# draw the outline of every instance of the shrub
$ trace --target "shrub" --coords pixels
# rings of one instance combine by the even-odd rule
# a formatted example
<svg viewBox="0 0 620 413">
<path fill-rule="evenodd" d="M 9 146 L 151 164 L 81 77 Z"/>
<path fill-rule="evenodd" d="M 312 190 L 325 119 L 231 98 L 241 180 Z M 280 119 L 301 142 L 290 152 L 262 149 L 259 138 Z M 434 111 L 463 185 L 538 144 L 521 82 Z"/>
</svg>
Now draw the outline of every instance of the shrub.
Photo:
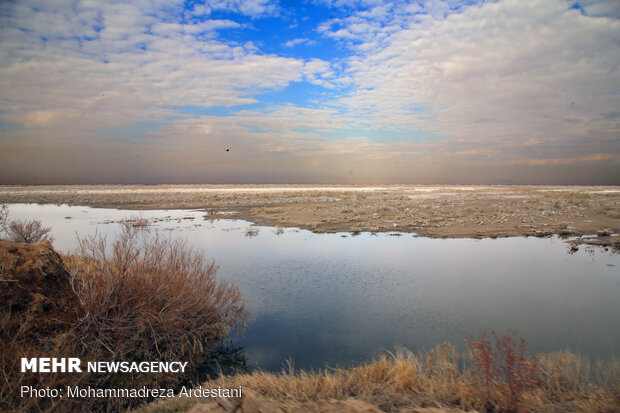
<svg viewBox="0 0 620 413">
<path fill-rule="evenodd" d="M 74 275 L 74 287 L 84 309 L 84 316 L 75 327 L 75 339 L 86 349 L 97 349 L 106 358 L 117 360 L 174 360 L 188 361 L 187 371 L 196 376 L 202 364 L 207 361 L 212 350 L 235 329 L 244 328 L 245 303 L 237 287 L 216 279 L 217 268 L 213 261 L 206 260 L 204 256 L 188 247 L 185 241 L 159 237 L 143 227 L 136 227 L 132 221 L 125 221 L 119 236 L 108 246 L 104 238 L 93 236 L 79 240 L 78 256 L 71 259 L 68 266 Z M 148 374 L 138 380 L 139 384 L 180 385 L 182 380 L 175 375 L 160 375 Z M 116 386 L 128 379 L 136 387 L 136 376 L 123 377 L 117 374 L 114 378 Z"/>
<path fill-rule="evenodd" d="M 128 221 L 124 223 L 120 234 L 108 244 L 105 238 L 94 236 L 79 240 L 78 254 L 61 258 L 51 248 L 50 244 L 20 245 L 0 242 L 0 280 L 16 287 L 0 290 L 0 336 L 0 373 L 3 377 L 3 384 L 0 388 L 0 410 L 37 411 L 101 411 L 117 411 L 148 401 L 141 399 L 75 399 L 21 398 L 15 390 L 23 383 L 37 388 L 71 386 L 106 388 L 177 388 L 204 378 L 205 366 L 214 363 L 213 351 L 235 329 L 243 329 L 245 317 L 244 301 L 238 289 L 216 278 L 217 266 L 182 241 L 163 238 Z M 78 357 L 84 361 L 186 361 L 185 374 L 137 373 L 24 374 L 19 372 L 19 357 Z"/>
<path fill-rule="evenodd" d="M 45 227 L 39 220 L 13 220 L 5 226 L 9 241 L 15 242 L 36 243 L 44 241 L 53 242 L 54 238 L 50 235 L 51 227 Z"/>
<path fill-rule="evenodd" d="M 537 385 L 540 372 L 539 364 L 534 360 L 525 356 L 528 343 L 525 339 L 517 337 L 517 331 L 512 331 L 499 335 L 493 333 L 495 341 L 495 350 L 484 331 L 478 340 L 467 339 L 474 366 L 479 376 L 481 382 L 487 390 L 488 396 L 498 392 L 502 397 L 494 402 L 498 404 L 499 411 L 506 412 L 519 412 L 519 402 L 523 391 Z"/>
</svg>

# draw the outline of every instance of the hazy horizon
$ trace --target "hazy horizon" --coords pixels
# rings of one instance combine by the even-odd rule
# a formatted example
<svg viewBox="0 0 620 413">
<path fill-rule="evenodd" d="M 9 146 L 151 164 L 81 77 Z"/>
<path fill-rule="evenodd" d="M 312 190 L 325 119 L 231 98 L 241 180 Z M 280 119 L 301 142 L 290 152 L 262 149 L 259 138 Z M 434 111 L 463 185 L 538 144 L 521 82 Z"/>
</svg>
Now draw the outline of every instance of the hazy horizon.
<svg viewBox="0 0 620 413">
<path fill-rule="evenodd" d="M 0 184 L 430 184 L 620 185 L 620 3 L 614 0 L 496 0 L 407 1 L 403 0 L 310 0 L 295 2 L 272 0 L 148 0 L 108 2 L 77 0 L 27 0 L 0 3 Z"/>
</svg>

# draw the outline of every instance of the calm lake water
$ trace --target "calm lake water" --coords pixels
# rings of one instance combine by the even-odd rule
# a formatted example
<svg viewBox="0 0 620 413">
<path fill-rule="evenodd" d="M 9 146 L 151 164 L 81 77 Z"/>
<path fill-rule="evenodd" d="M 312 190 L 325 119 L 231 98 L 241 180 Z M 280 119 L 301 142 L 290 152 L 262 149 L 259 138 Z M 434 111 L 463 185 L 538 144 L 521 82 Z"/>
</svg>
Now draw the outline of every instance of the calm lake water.
<svg viewBox="0 0 620 413">
<path fill-rule="evenodd" d="M 142 217 L 154 220 L 153 229 L 184 238 L 219 264 L 219 276 L 237 284 L 246 298 L 251 317 L 244 335 L 234 340 L 245 348 L 250 365 L 278 371 L 288 359 L 298 368 L 321 368 L 327 366 L 346 366 L 368 360 L 383 352 L 402 346 L 414 351 L 427 350 L 442 342 L 462 345 L 465 337 L 478 334 L 480 330 L 506 331 L 515 328 L 529 341 L 532 352 L 547 352 L 565 349 L 596 359 L 620 356 L 620 254 L 582 248 L 571 256 L 564 241 L 557 238 L 452 239 L 432 239 L 403 234 L 314 234 L 308 231 L 288 228 L 282 233 L 271 227 L 252 226 L 258 233 L 248 237 L 250 222 L 238 220 L 207 220 L 203 211 L 169 210 L 165 211 L 140 211 Z M 96 232 L 112 235 L 120 229 L 116 221 L 138 215 L 136 211 L 14 203 L 10 208 L 10 218 L 35 218 L 52 227 L 56 249 L 66 252 L 76 247 L 76 232 L 83 236 Z"/>
</svg>

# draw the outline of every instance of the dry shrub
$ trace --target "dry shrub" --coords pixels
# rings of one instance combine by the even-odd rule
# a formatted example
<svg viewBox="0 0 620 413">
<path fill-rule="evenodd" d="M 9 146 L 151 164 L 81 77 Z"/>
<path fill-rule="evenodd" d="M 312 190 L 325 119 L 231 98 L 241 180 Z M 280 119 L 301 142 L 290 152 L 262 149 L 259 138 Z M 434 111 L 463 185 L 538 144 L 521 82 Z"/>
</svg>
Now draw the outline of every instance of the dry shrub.
<svg viewBox="0 0 620 413">
<path fill-rule="evenodd" d="M 36 244 L 28 247 L 49 249 L 54 267 L 42 263 L 42 255 L 36 251 L 27 256 L 17 251 L 27 244 L 0 243 L 3 248 L 0 263 L 4 270 L 1 281 L 11 282 L 27 263 L 33 268 L 19 279 L 20 289 L 11 288 L 0 291 L 0 327 L 2 334 L 0 365 L 3 385 L 0 391 L 0 410 L 39 411 L 117 411 L 146 401 L 141 399 L 52 399 L 20 398 L 18 392 L 20 384 L 56 388 L 76 385 L 103 388 L 176 388 L 205 378 L 200 376 L 202 365 L 211 361 L 210 352 L 235 329 L 244 328 L 244 301 L 238 289 L 216 278 L 217 267 L 183 241 L 171 240 L 125 222 L 119 236 L 108 244 L 104 238 L 97 236 L 81 239 L 78 254 L 61 260 L 48 243 Z M 80 357 L 83 367 L 86 361 L 173 361 L 188 362 L 184 374 L 112 373 L 37 374 L 19 372 L 19 357 L 64 357 Z M 35 271 L 41 283 L 48 283 L 50 271 L 65 283 L 63 289 L 50 287 L 44 295 L 32 281 Z M 63 310 L 49 312 L 60 304 Z"/>
<path fill-rule="evenodd" d="M 35 220 L 14 220 L 7 224 L 5 232 L 8 234 L 8 240 L 14 242 L 23 242 L 31 244 L 46 241 L 53 242 L 54 238 L 50 235 L 51 227 L 47 227 L 42 225 L 41 221 Z"/>
<path fill-rule="evenodd" d="M 188 361 L 185 377 L 172 374 L 111 375 L 99 378 L 99 385 L 119 385 L 132 383 L 132 388 L 150 384 L 165 387 L 175 387 L 187 381 L 188 377 L 197 378 L 201 365 L 207 361 L 211 351 L 235 329 L 242 329 L 244 325 L 244 301 L 238 289 L 216 278 L 217 266 L 202 255 L 188 247 L 185 241 L 161 237 L 140 226 L 135 226 L 132 221 L 125 221 L 119 236 L 108 246 L 105 239 L 97 235 L 79 240 L 80 246 L 76 257 L 69 260 L 68 266 L 74 275 L 75 290 L 82 304 L 85 314 L 75 327 L 75 339 L 84 350 L 97 349 L 99 359 L 123 361 Z"/>
<path fill-rule="evenodd" d="M 7 204 L 0 204 L 0 236 L 5 235 L 1 238 L 9 241 L 16 242 L 36 243 L 44 241 L 53 242 L 54 239 L 51 235 L 51 227 L 45 227 L 39 220 L 15 220 L 11 221 L 9 218 L 9 209 Z"/>
<path fill-rule="evenodd" d="M 494 349 L 485 331 L 478 340 L 468 339 L 472 360 L 479 377 L 480 382 L 485 388 L 489 397 L 489 403 L 503 412 L 518 412 L 522 394 L 528 389 L 537 386 L 541 371 L 537 361 L 525 356 L 528 343 L 525 339 L 518 337 L 516 331 L 501 334 L 493 333 L 495 344 Z"/>
</svg>

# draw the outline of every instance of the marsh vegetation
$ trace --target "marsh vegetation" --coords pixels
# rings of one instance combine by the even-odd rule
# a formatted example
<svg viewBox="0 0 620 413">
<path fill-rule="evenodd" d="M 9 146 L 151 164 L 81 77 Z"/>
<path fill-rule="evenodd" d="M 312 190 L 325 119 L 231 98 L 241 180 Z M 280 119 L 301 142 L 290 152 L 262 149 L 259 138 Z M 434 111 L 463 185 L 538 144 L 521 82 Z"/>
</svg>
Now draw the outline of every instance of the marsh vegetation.
<svg viewBox="0 0 620 413">
<path fill-rule="evenodd" d="M 290 364 L 278 373 L 259 371 L 222 377 L 202 384 L 206 387 L 243 387 L 247 400 L 231 400 L 228 409 L 212 399 L 200 407 L 195 399 L 179 398 L 153 404 L 139 410 L 143 413 L 163 413 L 184 411 L 199 412 L 249 412 L 268 411 L 293 412 L 405 412 L 433 413 L 486 412 L 591 412 L 616 413 L 620 404 L 620 362 L 594 365 L 572 353 L 560 352 L 530 356 L 519 352 L 520 345 L 515 334 L 509 333 L 498 337 L 499 342 L 495 344 L 481 336 L 478 341 L 482 346 L 471 345 L 468 350 L 460 350 L 457 346 L 449 344 L 439 345 L 427 352 L 417 353 L 402 349 L 387 353 L 375 360 L 349 368 L 331 368 L 319 371 L 295 370 Z M 499 357 L 493 362 L 487 362 L 491 357 Z M 489 367 L 485 372 L 479 369 L 483 366 Z M 525 366 L 530 366 L 526 375 Z"/>
</svg>

